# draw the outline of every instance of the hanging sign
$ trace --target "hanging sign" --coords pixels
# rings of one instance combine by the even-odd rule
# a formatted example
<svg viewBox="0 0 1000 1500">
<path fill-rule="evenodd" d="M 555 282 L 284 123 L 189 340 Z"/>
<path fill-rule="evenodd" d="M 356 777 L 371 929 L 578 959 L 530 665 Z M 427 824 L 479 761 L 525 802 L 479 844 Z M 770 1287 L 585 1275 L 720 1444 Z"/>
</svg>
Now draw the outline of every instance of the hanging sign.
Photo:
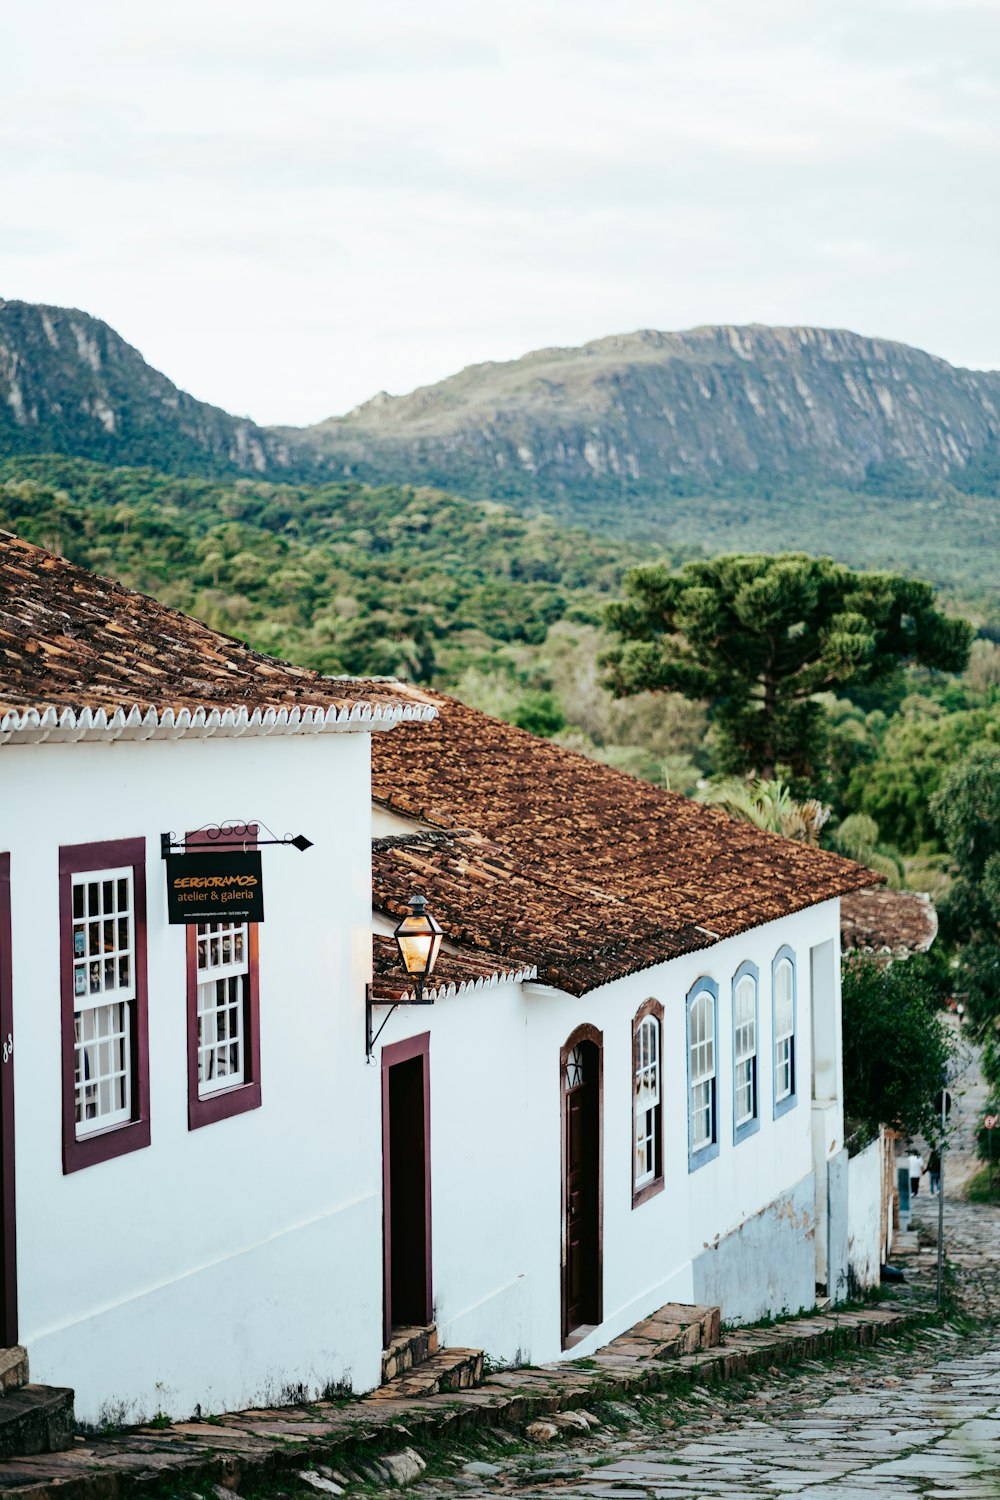
<svg viewBox="0 0 1000 1500">
<path fill-rule="evenodd" d="M 166 854 L 168 905 L 168 920 L 171 925 L 207 922 L 262 922 L 264 918 L 261 857 L 260 852 L 236 850 Z"/>
</svg>

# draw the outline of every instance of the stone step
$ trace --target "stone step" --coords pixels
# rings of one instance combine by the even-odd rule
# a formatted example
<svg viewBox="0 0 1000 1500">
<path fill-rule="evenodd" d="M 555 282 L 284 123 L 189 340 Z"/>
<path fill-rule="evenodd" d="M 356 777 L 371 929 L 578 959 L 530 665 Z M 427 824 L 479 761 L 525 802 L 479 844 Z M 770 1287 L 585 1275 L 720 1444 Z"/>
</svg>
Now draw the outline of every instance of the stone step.
<svg viewBox="0 0 1000 1500">
<path fill-rule="evenodd" d="M 0 1349 L 0 1396 L 9 1391 L 20 1388 L 27 1384 L 29 1379 L 29 1370 L 26 1350 L 20 1345 Z"/>
<path fill-rule="evenodd" d="M 430 1356 L 418 1365 L 371 1393 L 368 1399 L 375 1400 L 409 1399 L 474 1388 L 481 1384 L 483 1371 L 483 1350 L 447 1348 Z"/>
<path fill-rule="evenodd" d="M 664 1306 L 626 1331 L 601 1349 L 596 1357 L 598 1362 L 611 1363 L 624 1357 L 628 1359 L 671 1359 L 717 1347 L 721 1341 L 721 1316 L 719 1307 L 670 1303 Z"/>
<path fill-rule="evenodd" d="M 27 1384 L 19 1388 L 9 1390 L 0 1402 L 0 1461 L 62 1451 L 72 1447 L 75 1432 L 74 1393 L 69 1389 Z"/>
<path fill-rule="evenodd" d="M 382 1381 L 383 1385 L 401 1376 L 414 1367 L 421 1365 L 438 1351 L 438 1336 L 436 1324 L 394 1328 L 388 1348 L 382 1352 Z"/>
</svg>

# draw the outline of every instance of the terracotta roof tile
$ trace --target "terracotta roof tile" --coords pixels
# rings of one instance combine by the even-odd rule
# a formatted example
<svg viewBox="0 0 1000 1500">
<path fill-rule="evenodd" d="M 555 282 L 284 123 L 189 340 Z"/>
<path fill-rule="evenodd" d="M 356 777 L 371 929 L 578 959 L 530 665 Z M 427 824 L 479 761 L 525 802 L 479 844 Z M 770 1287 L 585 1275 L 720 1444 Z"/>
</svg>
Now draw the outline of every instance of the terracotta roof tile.
<svg viewBox="0 0 1000 1500">
<path fill-rule="evenodd" d="M 692 925 L 673 926 L 618 894 L 597 889 L 566 865 L 559 869 L 525 868 L 508 851 L 476 834 L 417 834 L 373 841 L 374 902 L 378 909 L 398 917 L 406 913 L 408 899 L 416 890 L 425 893 L 448 939 L 467 952 L 491 953 L 534 968 L 540 980 L 577 995 L 662 961 L 664 956 L 705 948 L 713 939 Z"/>
<path fill-rule="evenodd" d="M 534 978 L 534 969 L 529 965 L 507 962 L 475 953 L 464 952 L 460 954 L 441 953 L 431 983 L 426 987 L 425 997 L 436 999 L 480 989 L 509 979 L 520 980 Z M 373 940 L 373 996 L 379 1002 L 392 1003 L 413 998 L 414 992 L 402 970 L 395 941 L 388 937 L 376 935 Z"/>
<path fill-rule="evenodd" d="M 422 693 L 401 684 L 399 689 L 429 701 L 439 709 L 435 723 L 402 729 L 373 743 L 373 796 L 385 807 L 443 830 L 470 829 L 474 835 L 435 845 L 399 844 L 376 852 L 376 904 L 398 912 L 414 889 L 422 890 L 445 929 L 471 947 L 530 958 L 541 977 L 574 993 L 879 881 L 878 874 L 842 857 L 731 820 L 726 814 L 625 774 L 435 693 Z"/>
<path fill-rule="evenodd" d="M 337 710 L 347 714 L 387 708 L 400 702 L 394 683 L 330 678 L 267 656 L 141 594 L 92 573 L 5 532 L 0 532 L 0 720 L 22 721 L 25 714 L 104 713 L 154 710 L 156 714 L 219 710 L 247 714 L 256 710 Z"/>
<path fill-rule="evenodd" d="M 841 902 L 841 933 L 843 950 L 899 957 L 929 950 L 936 936 L 938 928 L 937 914 L 931 898 L 926 894 L 885 888 L 861 890 L 846 895 Z"/>
</svg>

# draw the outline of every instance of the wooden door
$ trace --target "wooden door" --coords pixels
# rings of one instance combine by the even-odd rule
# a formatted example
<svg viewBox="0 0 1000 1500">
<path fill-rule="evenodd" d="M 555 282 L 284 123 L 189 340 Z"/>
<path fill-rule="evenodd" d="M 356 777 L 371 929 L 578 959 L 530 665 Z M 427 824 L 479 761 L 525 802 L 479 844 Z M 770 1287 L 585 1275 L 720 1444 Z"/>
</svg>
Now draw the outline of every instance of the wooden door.
<svg viewBox="0 0 1000 1500">
<path fill-rule="evenodd" d="M 0 852 L 0 1346 L 9 1347 L 17 1343 L 16 1247 L 14 1173 L 14 1048 L 13 1025 L 10 890 L 10 854 Z"/>
<path fill-rule="evenodd" d="M 432 1320 L 430 1159 L 429 1033 L 382 1050 L 383 1132 L 384 1306 L 384 1339 L 387 1346 L 393 1328 L 426 1325 Z"/>
<path fill-rule="evenodd" d="M 583 1035 L 576 1032 L 562 1052 L 562 1073 L 564 1189 L 562 1328 L 564 1347 L 579 1330 L 595 1326 L 601 1322 L 602 1203 L 601 1198 L 601 1110 L 602 1056 L 599 1033 L 588 1027 Z"/>
</svg>

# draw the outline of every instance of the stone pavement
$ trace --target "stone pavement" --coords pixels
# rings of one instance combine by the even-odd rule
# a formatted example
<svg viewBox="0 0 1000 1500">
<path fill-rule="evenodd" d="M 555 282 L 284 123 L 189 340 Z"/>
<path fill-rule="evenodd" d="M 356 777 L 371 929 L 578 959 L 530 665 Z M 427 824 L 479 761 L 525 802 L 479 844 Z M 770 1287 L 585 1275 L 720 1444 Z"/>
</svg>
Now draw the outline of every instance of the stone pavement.
<svg viewBox="0 0 1000 1500">
<path fill-rule="evenodd" d="M 841 1310 L 777 1324 L 726 1332 L 724 1345 L 663 1360 L 651 1358 L 647 1349 L 614 1349 L 614 1345 L 595 1358 L 490 1375 L 480 1388 L 396 1400 L 352 1398 L 267 1410 L 237 1412 L 201 1420 L 79 1438 L 70 1451 L 0 1462 L 0 1493 L 44 1500 L 103 1500 L 169 1488 L 170 1495 L 209 1495 L 218 1483 L 246 1497 L 276 1484 L 283 1495 L 303 1491 L 302 1474 L 314 1469 L 313 1482 L 335 1494 L 342 1488 L 340 1474 L 350 1483 L 381 1477 L 394 1458 L 388 1451 L 409 1442 L 431 1449 L 502 1428 L 521 1433 L 531 1421 L 552 1416 L 578 1430 L 589 1422 L 571 1415 L 578 1408 L 613 1404 L 668 1390 L 685 1395 L 703 1383 L 721 1384 L 846 1350 L 872 1347 L 881 1338 L 901 1335 L 921 1321 L 921 1307 L 876 1306 Z"/>
<path fill-rule="evenodd" d="M 729 1383 L 596 1404 L 586 1415 L 595 1424 L 584 1434 L 556 1430 L 545 1444 L 506 1449 L 485 1435 L 463 1453 L 440 1458 L 411 1487 L 415 1498 L 515 1496 L 523 1500 L 643 1500 L 647 1497 L 738 1500 L 753 1496 L 847 1500 L 884 1496 L 897 1500 L 975 1500 L 1000 1496 L 1000 1210 L 946 1200 L 946 1233 L 953 1270 L 948 1289 L 960 1306 L 951 1324 L 921 1327 L 902 1340 L 830 1361 L 812 1360 L 787 1369 L 774 1368 Z M 925 1251 L 908 1266 L 907 1297 L 925 1301 L 934 1283 L 935 1254 Z M 937 1205 L 927 1202 L 928 1220 Z"/>
</svg>

